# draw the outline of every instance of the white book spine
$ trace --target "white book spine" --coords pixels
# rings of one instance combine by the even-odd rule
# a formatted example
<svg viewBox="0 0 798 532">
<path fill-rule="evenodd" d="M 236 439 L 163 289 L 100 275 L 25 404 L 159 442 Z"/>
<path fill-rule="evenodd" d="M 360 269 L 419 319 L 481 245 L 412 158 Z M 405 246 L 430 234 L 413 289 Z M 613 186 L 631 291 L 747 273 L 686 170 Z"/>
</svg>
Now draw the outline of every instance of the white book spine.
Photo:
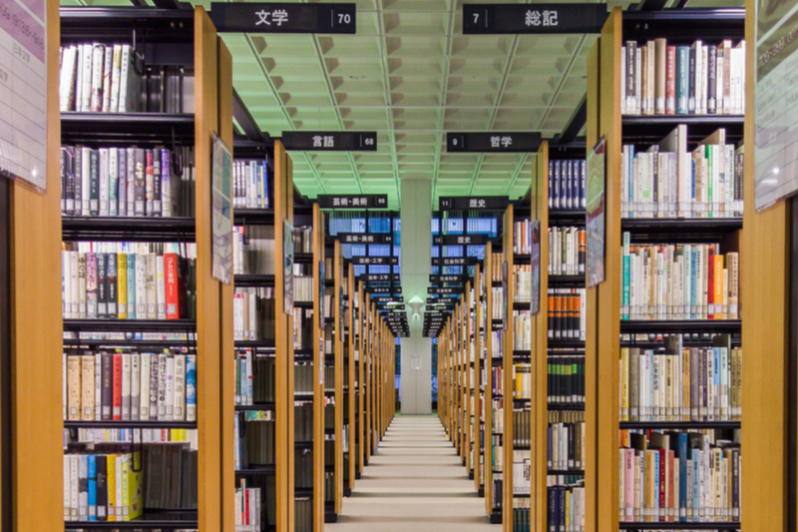
<svg viewBox="0 0 798 532">
<path fill-rule="evenodd" d="M 95 395 L 94 406 L 94 417 L 95 421 L 100 421 L 102 418 L 102 354 L 94 354 L 94 367 L 95 371 L 94 380 L 94 391 Z"/>
<path fill-rule="evenodd" d="M 122 50 L 122 44 L 113 44 L 113 51 L 112 67 L 111 80 L 111 90 L 109 112 L 119 112 L 120 79 L 120 70 Z"/>
<path fill-rule="evenodd" d="M 184 355 L 176 355 L 174 358 L 174 381 L 173 416 L 173 420 L 177 421 L 181 421 L 185 419 L 185 392 L 186 370 L 186 359 Z"/>
<path fill-rule="evenodd" d="M 140 413 L 140 405 L 141 399 L 140 395 L 142 378 L 141 363 L 141 355 L 137 353 L 133 353 L 131 356 L 131 389 L 130 412 L 130 420 L 141 420 Z"/>
<path fill-rule="evenodd" d="M 82 65 L 83 69 L 81 77 L 81 95 L 80 112 L 91 112 L 91 92 L 92 82 L 93 60 L 93 45 L 89 43 L 83 45 L 83 60 Z"/>
<path fill-rule="evenodd" d="M 139 420 L 146 421 L 150 419 L 150 386 L 151 364 L 151 360 L 154 355 L 147 353 L 143 353 L 140 355 L 141 361 L 140 365 L 141 369 L 139 399 Z"/>
<path fill-rule="evenodd" d="M 137 254 L 135 260 L 135 285 L 136 307 L 136 315 L 137 319 L 147 319 L 147 303 L 146 280 L 146 255 L 142 254 Z"/>
<path fill-rule="evenodd" d="M 166 421 L 170 421 L 174 420 L 174 386 L 175 364 L 175 357 L 170 355 L 166 360 L 166 378 L 165 401 L 165 405 Z"/>
<path fill-rule="evenodd" d="M 127 353 L 122 353 L 122 389 L 121 391 L 122 401 L 121 420 L 131 420 L 131 354 Z"/>
<path fill-rule="evenodd" d="M 165 275 L 164 264 L 164 259 L 163 255 L 158 255 L 156 258 L 156 275 L 157 307 L 157 319 L 162 320 L 166 319 Z"/>
<path fill-rule="evenodd" d="M 104 46 L 104 62 L 102 86 L 102 112 L 109 112 L 110 110 L 111 88 L 113 64 L 113 46 Z"/>
<path fill-rule="evenodd" d="M 99 216 L 108 216 L 109 212 L 109 152 L 108 148 L 99 148 Z"/>
</svg>

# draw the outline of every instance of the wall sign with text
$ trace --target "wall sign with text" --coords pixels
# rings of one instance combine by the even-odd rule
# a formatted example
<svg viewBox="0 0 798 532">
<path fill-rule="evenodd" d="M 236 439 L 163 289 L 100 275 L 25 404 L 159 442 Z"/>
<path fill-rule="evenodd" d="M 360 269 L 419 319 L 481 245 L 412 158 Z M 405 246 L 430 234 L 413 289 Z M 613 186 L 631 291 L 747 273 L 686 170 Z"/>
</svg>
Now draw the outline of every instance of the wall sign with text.
<svg viewBox="0 0 798 532">
<path fill-rule="evenodd" d="M 319 3 L 311 4 L 289 3 L 228 3 L 215 2 L 211 4 L 210 17 L 219 33 L 307 33 L 340 34 L 356 34 L 356 3 Z"/>
<path fill-rule="evenodd" d="M 605 4 L 564 4 L 463 4 L 463 34 L 571 34 L 600 33 L 607 16 L 607 8 Z"/>
</svg>

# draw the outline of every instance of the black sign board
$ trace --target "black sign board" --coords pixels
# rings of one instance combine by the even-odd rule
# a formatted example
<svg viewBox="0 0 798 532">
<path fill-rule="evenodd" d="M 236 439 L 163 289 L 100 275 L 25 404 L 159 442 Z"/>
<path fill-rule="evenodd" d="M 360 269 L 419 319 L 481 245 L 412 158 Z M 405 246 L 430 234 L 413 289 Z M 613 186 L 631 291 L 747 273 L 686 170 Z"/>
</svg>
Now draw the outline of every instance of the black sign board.
<svg viewBox="0 0 798 532">
<path fill-rule="evenodd" d="M 440 295 L 447 294 L 458 294 L 462 292 L 462 287 L 428 287 L 428 294 L 436 294 Z"/>
<path fill-rule="evenodd" d="M 463 4 L 463 34 L 571 34 L 600 33 L 607 16 L 607 9 L 605 4 L 574 4 Z"/>
<path fill-rule="evenodd" d="M 440 245 L 459 245 L 463 246 L 472 245 L 485 245 L 488 241 L 488 236 L 483 234 L 481 235 L 437 235 L 433 236 L 433 245 L 439 246 Z M 444 198 L 440 198 L 442 201 Z"/>
<path fill-rule="evenodd" d="M 343 244 L 389 244 L 393 242 L 393 235 L 388 233 L 373 234 L 361 233 L 340 233 L 335 237 Z"/>
<path fill-rule="evenodd" d="M 287 150 L 324 151 L 377 151 L 377 132 L 334 132 L 312 131 L 296 131 L 282 133 L 281 139 Z"/>
<path fill-rule="evenodd" d="M 386 286 L 382 287 L 367 287 L 367 291 L 372 294 L 396 294 L 401 293 L 401 287 L 395 287 Z"/>
<path fill-rule="evenodd" d="M 368 283 L 375 282 L 396 282 L 400 281 L 400 274 L 362 274 L 357 277 L 358 280 L 364 281 Z"/>
<path fill-rule="evenodd" d="M 379 303 L 388 302 L 392 302 L 403 303 L 404 301 L 403 296 L 377 296 L 371 298 L 371 301 Z"/>
<path fill-rule="evenodd" d="M 441 275 L 431 274 L 429 277 L 429 281 L 432 283 L 455 283 L 464 281 L 465 277 L 461 275 Z"/>
<path fill-rule="evenodd" d="M 472 197 L 465 196 L 461 197 L 439 197 L 439 210 L 443 211 L 460 210 L 495 210 L 503 211 L 509 203 L 509 198 L 506 196 L 488 196 Z"/>
<path fill-rule="evenodd" d="M 456 300 L 452 298 L 430 298 L 428 297 L 425 304 L 428 308 L 431 306 L 438 306 L 442 307 L 447 306 L 454 306 Z"/>
<path fill-rule="evenodd" d="M 310 4 L 288 3 L 222 3 L 212 2 L 210 16 L 218 32 L 237 33 L 305 33 L 338 34 L 356 34 L 356 3 L 316 3 Z"/>
<path fill-rule="evenodd" d="M 436 257 L 432 259 L 432 266 L 464 266 L 472 264 L 476 264 L 478 260 L 477 257 Z"/>
<path fill-rule="evenodd" d="M 348 208 L 357 209 L 363 209 L 388 208 L 387 194 L 370 194 L 348 195 L 326 195 L 322 194 L 317 196 L 317 201 L 320 207 L 324 209 L 344 209 Z"/>
<path fill-rule="evenodd" d="M 541 133 L 509 132 L 505 133 L 497 132 L 458 132 L 454 133 L 450 132 L 447 136 L 447 153 L 456 153 L 472 152 L 481 153 L 489 152 L 508 153 L 536 153 L 542 141 Z"/>
<path fill-rule="evenodd" d="M 353 263 L 359 265 L 398 265 L 398 257 L 383 256 L 379 257 L 366 257 L 360 256 L 358 257 L 353 257 Z"/>
</svg>

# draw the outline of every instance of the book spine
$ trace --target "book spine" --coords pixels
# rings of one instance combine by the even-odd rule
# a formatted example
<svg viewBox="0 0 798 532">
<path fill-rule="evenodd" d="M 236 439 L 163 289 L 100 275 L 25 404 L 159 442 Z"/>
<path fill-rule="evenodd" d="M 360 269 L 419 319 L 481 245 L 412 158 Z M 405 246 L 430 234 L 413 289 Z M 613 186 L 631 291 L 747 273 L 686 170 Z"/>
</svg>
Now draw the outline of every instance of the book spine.
<svg viewBox="0 0 798 532">
<path fill-rule="evenodd" d="M 138 412 L 139 410 L 139 420 L 146 421 L 150 419 L 150 393 L 151 367 L 151 353 L 142 353 L 140 356 L 140 389 L 138 393 L 139 403 Z"/>
<path fill-rule="evenodd" d="M 112 407 L 113 405 L 112 416 L 112 420 L 122 420 L 122 399 L 123 373 L 122 364 L 123 366 L 122 354 L 113 354 L 113 394 Z"/>
<path fill-rule="evenodd" d="M 104 65 L 103 72 L 102 95 L 102 112 L 109 112 L 110 110 L 111 94 L 112 90 L 111 86 L 112 80 L 113 64 L 114 46 L 106 46 L 104 52 Z"/>
<path fill-rule="evenodd" d="M 196 355 L 186 355 L 186 390 L 185 394 L 186 400 L 186 421 L 196 421 L 196 410 L 197 406 L 196 387 Z"/>
<path fill-rule="evenodd" d="M 105 59 L 105 45 L 97 43 L 93 44 L 92 58 L 90 64 L 90 88 L 90 98 L 88 111 L 93 112 L 102 112 L 103 96 L 102 92 L 103 88 L 103 70 Z"/>
</svg>

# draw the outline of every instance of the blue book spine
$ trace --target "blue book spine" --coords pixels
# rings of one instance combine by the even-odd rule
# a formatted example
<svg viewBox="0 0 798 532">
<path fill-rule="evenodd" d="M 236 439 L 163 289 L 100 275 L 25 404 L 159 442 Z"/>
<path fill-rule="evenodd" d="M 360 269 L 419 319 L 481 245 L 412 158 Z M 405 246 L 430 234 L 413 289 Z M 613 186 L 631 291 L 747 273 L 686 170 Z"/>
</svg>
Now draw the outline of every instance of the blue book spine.
<svg viewBox="0 0 798 532">
<path fill-rule="evenodd" d="M 623 236 L 624 241 L 623 246 L 623 274 L 622 319 L 625 320 L 629 320 L 630 290 L 630 258 L 629 254 L 630 234 L 625 232 Z"/>
<path fill-rule="evenodd" d="M 686 521 L 687 495 L 687 477 L 688 455 L 688 437 L 687 433 L 681 432 L 678 438 L 678 452 L 680 472 L 679 478 L 680 482 L 679 487 L 679 521 Z"/>
<path fill-rule="evenodd" d="M 584 160 L 580 161 L 581 171 L 581 208 L 586 208 L 586 172 L 587 174 L 586 161 Z"/>
<path fill-rule="evenodd" d="M 555 167 L 554 190 L 554 207 L 558 209 L 564 207 L 561 203 L 561 197 L 560 193 L 561 183 L 561 161 L 555 161 Z"/>
<path fill-rule="evenodd" d="M 186 405 L 187 421 L 192 421 L 196 420 L 196 407 L 197 403 L 196 390 L 196 355 L 187 355 L 186 360 Z"/>
<path fill-rule="evenodd" d="M 691 191 L 690 195 L 691 203 L 691 209 L 690 207 L 691 214 L 697 204 L 696 191 L 696 165 L 695 160 L 691 158 Z"/>
<path fill-rule="evenodd" d="M 136 319 L 136 277 L 135 273 L 136 253 L 129 253 L 127 257 L 127 320 Z"/>
<path fill-rule="evenodd" d="M 265 159 L 262 163 L 262 169 L 263 189 L 264 199 L 263 204 L 264 208 L 270 208 L 270 204 L 268 186 L 268 165 Z"/>
<path fill-rule="evenodd" d="M 691 319 L 696 319 L 697 309 L 696 307 L 697 303 L 696 288 L 697 290 L 696 277 L 697 253 L 697 249 L 691 249 L 690 264 L 690 269 L 691 273 L 690 278 L 690 315 Z"/>
<path fill-rule="evenodd" d="M 96 455 L 90 455 L 87 455 L 88 485 L 88 521 L 97 521 L 97 478 Z"/>
<path fill-rule="evenodd" d="M 573 174 L 573 166 L 572 161 L 567 161 L 564 163 L 565 167 L 565 203 L 567 208 L 573 208 L 572 190 L 573 188 L 572 184 Z"/>
<path fill-rule="evenodd" d="M 690 79 L 689 74 L 690 52 L 690 48 L 686 46 L 679 46 L 676 50 L 676 114 L 689 114 L 689 97 Z"/>
<path fill-rule="evenodd" d="M 693 516 L 692 521 L 696 522 L 700 521 L 700 461 L 700 450 L 695 448 L 691 449 L 692 457 L 693 479 L 693 498 L 692 502 Z"/>
<path fill-rule="evenodd" d="M 549 208 L 554 208 L 553 201 L 553 191 L 554 191 L 553 187 L 554 165 L 554 161 L 549 161 L 548 178 L 548 204 Z"/>
<path fill-rule="evenodd" d="M 655 517 L 655 521 L 659 520 L 660 513 L 659 508 L 660 479 L 660 453 L 655 451 L 654 456 L 654 503 L 653 514 L 656 518 Z"/>
</svg>

